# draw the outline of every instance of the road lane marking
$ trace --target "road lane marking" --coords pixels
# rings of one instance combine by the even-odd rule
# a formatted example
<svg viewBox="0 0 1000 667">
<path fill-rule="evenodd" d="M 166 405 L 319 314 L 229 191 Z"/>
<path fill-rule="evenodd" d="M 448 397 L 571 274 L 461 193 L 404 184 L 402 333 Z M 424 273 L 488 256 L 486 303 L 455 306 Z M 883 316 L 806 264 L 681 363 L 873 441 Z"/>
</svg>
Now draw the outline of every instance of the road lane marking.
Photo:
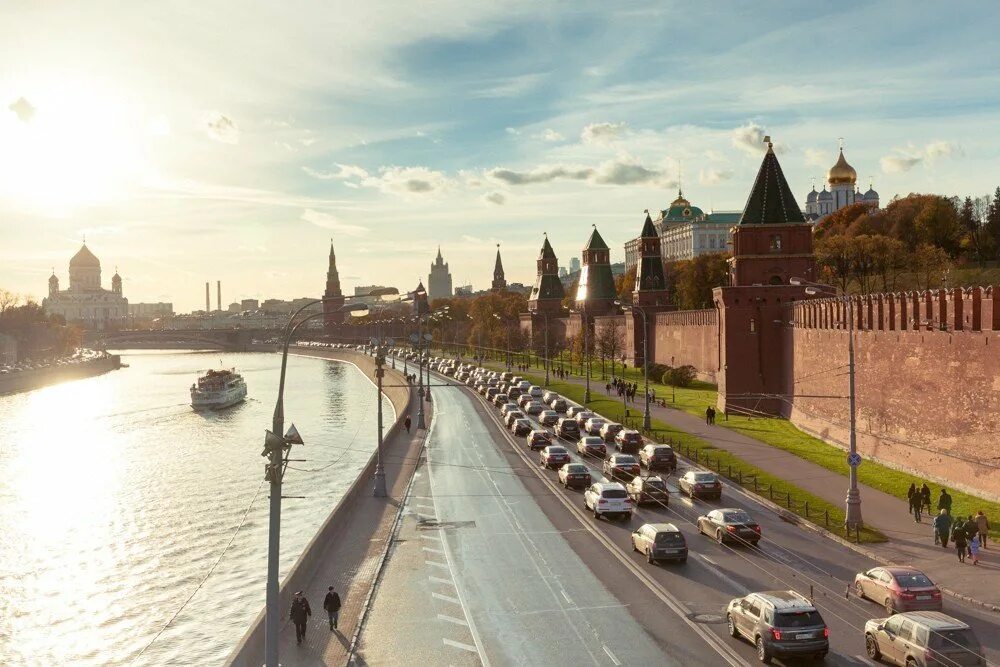
<svg viewBox="0 0 1000 667">
<path fill-rule="evenodd" d="M 435 592 L 433 592 L 432 597 L 436 599 L 449 602 L 453 604 L 461 605 L 461 601 L 457 598 Z"/>
<path fill-rule="evenodd" d="M 460 642 L 455 641 L 447 638 L 443 638 L 442 640 L 444 644 L 450 646 L 468 651 L 474 653 L 479 653 L 478 649 L 474 646 Z"/>
<path fill-rule="evenodd" d="M 718 564 L 708 556 L 699 554 L 701 558 L 712 565 L 718 568 Z"/>
<path fill-rule="evenodd" d="M 422 550 L 426 552 L 431 553 L 442 555 L 445 553 L 442 550 L 428 547 L 422 547 Z"/>
<path fill-rule="evenodd" d="M 602 647 L 604 651 L 608 656 L 616 667 L 620 667 L 621 663 L 608 647 L 602 643 Z"/>
<path fill-rule="evenodd" d="M 692 551 L 690 555 L 697 559 L 705 561 L 712 566 L 713 575 L 714 574 L 725 582 L 741 595 L 746 595 L 751 592 L 748 588 L 726 574 L 721 566 L 709 557 L 703 554 Z"/>
<path fill-rule="evenodd" d="M 449 569 L 448 565 L 434 561 L 429 560 L 425 560 L 426 563 L 437 567 L 445 569 Z"/>
<path fill-rule="evenodd" d="M 570 598 L 564 589 L 560 589 L 560 592 L 568 604 L 572 605 L 573 603 L 572 599 Z"/>
<path fill-rule="evenodd" d="M 468 627 L 468 623 L 464 620 L 442 614 L 437 614 L 437 619 L 441 620 L 465 627 Z"/>
<path fill-rule="evenodd" d="M 454 582 L 451 580 L 433 576 L 429 576 L 428 578 L 431 582 L 453 586 L 455 586 Z"/>
<path fill-rule="evenodd" d="M 423 539 L 439 542 L 441 541 L 439 537 L 431 535 L 426 534 L 422 534 L 419 536 Z"/>
</svg>

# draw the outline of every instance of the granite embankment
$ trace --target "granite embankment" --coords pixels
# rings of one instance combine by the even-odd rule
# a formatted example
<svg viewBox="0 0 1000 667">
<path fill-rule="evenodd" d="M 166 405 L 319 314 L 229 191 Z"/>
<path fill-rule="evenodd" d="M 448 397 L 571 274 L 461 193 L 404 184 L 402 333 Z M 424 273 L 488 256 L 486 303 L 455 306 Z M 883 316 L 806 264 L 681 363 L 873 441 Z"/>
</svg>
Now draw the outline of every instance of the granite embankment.
<svg viewBox="0 0 1000 667">
<path fill-rule="evenodd" d="M 0 394 L 4 394 L 28 391 L 66 381 L 96 376 L 120 368 L 120 355 L 110 355 L 106 357 L 82 362 L 0 374 Z"/>
</svg>

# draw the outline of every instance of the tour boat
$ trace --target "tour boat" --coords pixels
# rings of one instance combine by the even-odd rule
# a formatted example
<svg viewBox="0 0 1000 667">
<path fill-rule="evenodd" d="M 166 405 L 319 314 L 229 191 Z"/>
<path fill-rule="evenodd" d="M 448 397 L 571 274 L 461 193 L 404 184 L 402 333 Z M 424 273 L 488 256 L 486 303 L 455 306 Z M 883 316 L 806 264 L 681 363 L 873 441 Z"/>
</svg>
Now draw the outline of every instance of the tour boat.
<svg viewBox="0 0 1000 667">
<path fill-rule="evenodd" d="M 235 372 L 235 369 L 224 370 L 210 370 L 203 376 L 198 378 L 197 383 L 191 386 L 191 406 L 196 410 L 217 410 L 229 407 L 243 401 L 247 394 L 246 384 L 242 376 Z"/>
</svg>

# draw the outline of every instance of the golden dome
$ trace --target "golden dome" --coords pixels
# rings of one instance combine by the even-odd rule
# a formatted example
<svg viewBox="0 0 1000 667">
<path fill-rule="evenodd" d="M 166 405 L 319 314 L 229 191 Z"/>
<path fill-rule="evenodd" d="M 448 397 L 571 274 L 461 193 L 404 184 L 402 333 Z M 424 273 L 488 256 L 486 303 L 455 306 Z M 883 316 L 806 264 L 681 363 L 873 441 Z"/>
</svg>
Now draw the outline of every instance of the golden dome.
<svg viewBox="0 0 1000 667">
<path fill-rule="evenodd" d="M 857 178 L 857 174 L 854 168 L 849 165 L 844 157 L 842 148 L 841 148 L 838 160 L 834 166 L 828 171 L 827 178 L 828 183 L 832 185 L 839 184 L 856 184 Z"/>
</svg>

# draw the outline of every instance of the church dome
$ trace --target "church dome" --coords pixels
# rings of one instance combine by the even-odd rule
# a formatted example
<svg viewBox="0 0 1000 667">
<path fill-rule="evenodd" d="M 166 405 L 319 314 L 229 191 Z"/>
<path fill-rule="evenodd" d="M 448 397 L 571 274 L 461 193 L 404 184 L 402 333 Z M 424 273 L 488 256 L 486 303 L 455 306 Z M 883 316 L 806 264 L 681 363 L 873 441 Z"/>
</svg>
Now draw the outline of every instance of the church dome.
<svg viewBox="0 0 1000 667">
<path fill-rule="evenodd" d="M 820 201 L 827 201 L 833 199 L 832 193 L 826 189 L 825 185 L 823 190 L 818 193 L 817 199 Z"/>
<path fill-rule="evenodd" d="M 870 187 L 868 191 L 864 195 L 864 200 L 871 200 L 875 201 L 879 200 L 879 194 Z"/>
<path fill-rule="evenodd" d="M 813 185 L 812 191 L 807 195 L 807 203 L 813 203 L 817 200 L 818 194 Z"/>
<path fill-rule="evenodd" d="M 53 273 L 49 278 L 48 280 L 50 284 L 54 284 L 58 283 L 58 277 Z"/>
<path fill-rule="evenodd" d="M 84 244 L 78 252 L 70 259 L 70 268 L 79 267 L 100 268 L 100 261 Z"/>
<path fill-rule="evenodd" d="M 849 165 L 844 157 L 842 148 L 837 162 L 828 172 L 827 177 L 828 182 L 832 185 L 839 184 L 855 184 L 857 180 L 857 174 L 855 169 Z"/>
</svg>

